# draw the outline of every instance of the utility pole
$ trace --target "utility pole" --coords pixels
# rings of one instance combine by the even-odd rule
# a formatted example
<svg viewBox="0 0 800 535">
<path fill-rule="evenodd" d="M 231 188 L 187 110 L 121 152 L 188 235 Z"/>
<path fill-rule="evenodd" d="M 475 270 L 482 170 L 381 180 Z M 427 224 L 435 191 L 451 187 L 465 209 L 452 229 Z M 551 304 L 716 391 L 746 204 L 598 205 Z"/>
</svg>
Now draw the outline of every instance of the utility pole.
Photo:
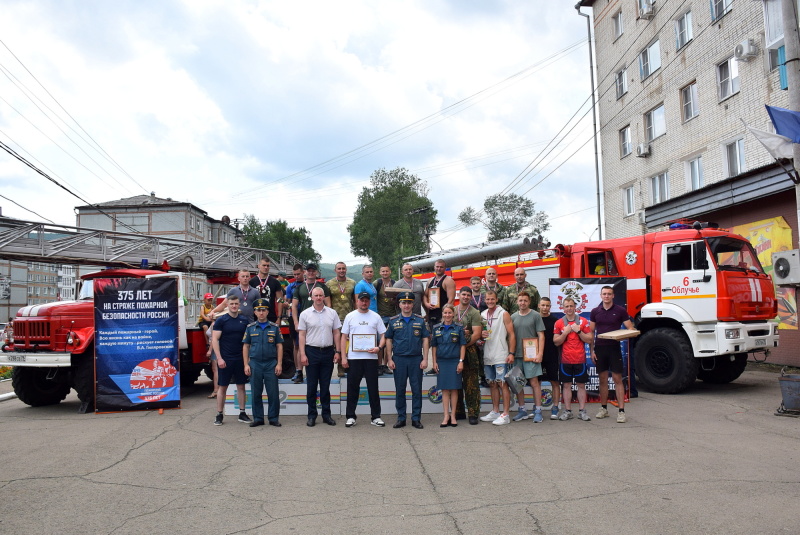
<svg viewBox="0 0 800 535">
<path fill-rule="evenodd" d="M 788 109 L 795 111 L 800 111 L 800 41 L 798 37 L 798 23 L 795 0 L 782 0 L 782 11 L 785 54 L 785 61 L 789 98 Z M 800 144 L 793 143 L 793 164 L 796 174 L 800 164 Z M 800 226 L 800 183 L 795 187 L 796 205 L 798 222 Z"/>
<path fill-rule="evenodd" d="M 418 214 L 423 214 L 421 234 L 425 237 L 426 243 L 426 248 L 428 253 L 432 252 L 431 251 L 431 236 L 428 213 L 431 207 L 423 207 L 409 212 L 409 215 Z"/>
<path fill-rule="evenodd" d="M 589 50 L 589 63 L 591 90 L 593 129 L 593 135 L 595 158 L 596 190 L 597 204 L 598 239 L 602 241 L 603 237 L 601 214 L 601 199 L 600 182 L 599 159 L 598 142 L 597 119 L 593 58 L 591 32 L 591 20 L 589 15 L 580 12 L 581 4 L 579 3 L 574 6 L 579 15 L 586 18 L 587 26 L 587 42 Z"/>
</svg>

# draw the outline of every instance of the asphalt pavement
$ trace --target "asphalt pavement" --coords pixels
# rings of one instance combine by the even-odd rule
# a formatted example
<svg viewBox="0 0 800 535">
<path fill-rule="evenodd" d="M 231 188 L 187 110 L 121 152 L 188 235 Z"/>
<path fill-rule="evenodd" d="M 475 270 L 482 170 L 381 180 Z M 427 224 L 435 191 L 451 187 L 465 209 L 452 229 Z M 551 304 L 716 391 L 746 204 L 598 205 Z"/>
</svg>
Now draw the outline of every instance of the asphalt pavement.
<svg viewBox="0 0 800 535">
<path fill-rule="evenodd" d="M 800 498 L 800 419 L 773 415 L 782 400 L 776 372 L 750 368 L 735 383 L 720 386 L 700 383 L 679 396 L 642 393 L 627 406 L 628 423 L 616 424 L 616 409 L 610 406 L 612 419 L 595 420 L 598 405 L 590 405 L 591 421 L 524 421 L 504 426 L 460 424 L 457 428 L 439 429 L 440 415 L 423 414 L 424 429 L 392 429 L 393 414 L 384 414 L 385 428 L 371 426 L 367 417 L 347 429 L 341 416 L 335 428 L 320 423 L 308 429 L 302 416 L 283 416 L 283 427 L 249 427 L 228 416 L 223 426 L 213 426 L 215 410 L 207 381 L 185 392 L 181 410 L 98 415 L 77 413 L 79 402 L 74 392 L 60 405 L 32 409 L 16 399 L 0 403 L 0 533 L 19 534 L 285 533 L 308 534 L 442 533 L 641 534 L 684 533 L 800 533 L 797 508 Z"/>
</svg>

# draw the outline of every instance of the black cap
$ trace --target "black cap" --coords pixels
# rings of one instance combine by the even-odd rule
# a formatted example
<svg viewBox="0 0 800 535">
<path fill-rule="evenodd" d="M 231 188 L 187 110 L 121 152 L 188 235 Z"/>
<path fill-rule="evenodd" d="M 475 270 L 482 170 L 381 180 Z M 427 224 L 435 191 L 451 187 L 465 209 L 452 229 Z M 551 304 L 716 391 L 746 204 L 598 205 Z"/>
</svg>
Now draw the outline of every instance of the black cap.
<svg viewBox="0 0 800 535">
<path fill-rule="evenodd" d="M 413 302 L 415 300 L 413 292 L 407 291 L 403 292 L 398 295 L 398 299 L 400 302 L 407 301 L 411 301 Z"/>
<path fill-rule="evenodd" d="M 314 263 L 310 263 L 304 268 L 307 270 L 313 270 L 318 271 L 318 266 Z"/>
<path fill-rule="evenodd" d="M 255 310 L 262 308 L 264 309 L 268 309 L 269 307 L 269 302 L 268 300 L 263 298 L 259 298 L 254 301 L 253 308 Z"/>
<path fill-rule="evenodd" d="M 371 296 L 369 292 L 363 291 L 357 295 L 358 300 L 359 299 L 371 299 Z"/>
</svg>

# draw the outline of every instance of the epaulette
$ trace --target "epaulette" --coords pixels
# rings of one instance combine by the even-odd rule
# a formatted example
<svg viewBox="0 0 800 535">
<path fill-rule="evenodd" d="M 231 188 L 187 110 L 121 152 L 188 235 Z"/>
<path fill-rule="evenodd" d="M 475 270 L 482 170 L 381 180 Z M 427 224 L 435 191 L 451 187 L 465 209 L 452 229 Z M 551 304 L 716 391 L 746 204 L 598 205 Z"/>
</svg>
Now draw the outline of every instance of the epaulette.
<svg viewBox="0 0 800 535">
<path fill-rule="evenodd" d="M 401 314 L 400 314 L 390 317 L 390 321 L 393 320 L 397 319 L 401 317 Z"/>
<path fill-rule="evenodd" d="M 249 329 L 249 327 L 257 325 L 259 323 L 256 321 L 253 322 L 248 324 L 247 326 Z"/>
</svg>

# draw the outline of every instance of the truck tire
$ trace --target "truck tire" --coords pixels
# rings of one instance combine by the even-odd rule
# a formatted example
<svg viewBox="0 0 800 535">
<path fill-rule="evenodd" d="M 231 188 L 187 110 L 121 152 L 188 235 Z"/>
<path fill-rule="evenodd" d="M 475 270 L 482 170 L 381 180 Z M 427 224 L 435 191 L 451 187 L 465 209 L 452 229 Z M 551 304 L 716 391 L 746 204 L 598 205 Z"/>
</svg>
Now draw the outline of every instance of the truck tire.
<svg viewBox="0 0 800 535">
<path fill-rule="evenodd" d="M 696 380 L 698 372 L 698 360 L 694 358 L 692 349 L 689 341 L 683 333 L 675 329 L 660 327 L 644 333 L 636 343 L 635 354 L 635 371 L 641 387 L 655 393 L 672 394 L 682 392 Z"/>
<path fill-rule="evenodd" d="M 747 353 L 740 353 L 733 355 L 721 355 L 702 360 L 698 372 L 697 378 L 707 383 L 714 384 L 726 384 L 731 382 L 738 378 L 746 368 L 747 362 Z M 706 368 L 712 367 L 710 369 L 703 369 L 704 364 Z"/>
<path fill-rule="evenodd" d="M 95 383 L 95 371 L 94 366 L 95 362 L 95 358 L 93 345 L 89 345 L 82 354 L 72 354 L 71 361 L 72 387 L 76 390 L 79 400 L 88 406 L 94 408 Z"/>
<path fill-rule="evenodd" d="M 58 376 L 54 379 L 47 379 L 50 368 L 14 367 L 12 371 L 12 386 L 18 398 L 23 402 L 34 407 L 57 404 L 64 400 L 70 391 L 70 385 Z M 58 371 L 66 377 L 66 372 Z"/>
<path fill-rule="evenodd" d="M 180 386 L 185 388 L 186 387 L 192 387 L 199 377 L 202 371 L 202 368 L 198 366 L 185 366 L 185 369 L 182 369 L 180 373 Z"/>
</svg>

